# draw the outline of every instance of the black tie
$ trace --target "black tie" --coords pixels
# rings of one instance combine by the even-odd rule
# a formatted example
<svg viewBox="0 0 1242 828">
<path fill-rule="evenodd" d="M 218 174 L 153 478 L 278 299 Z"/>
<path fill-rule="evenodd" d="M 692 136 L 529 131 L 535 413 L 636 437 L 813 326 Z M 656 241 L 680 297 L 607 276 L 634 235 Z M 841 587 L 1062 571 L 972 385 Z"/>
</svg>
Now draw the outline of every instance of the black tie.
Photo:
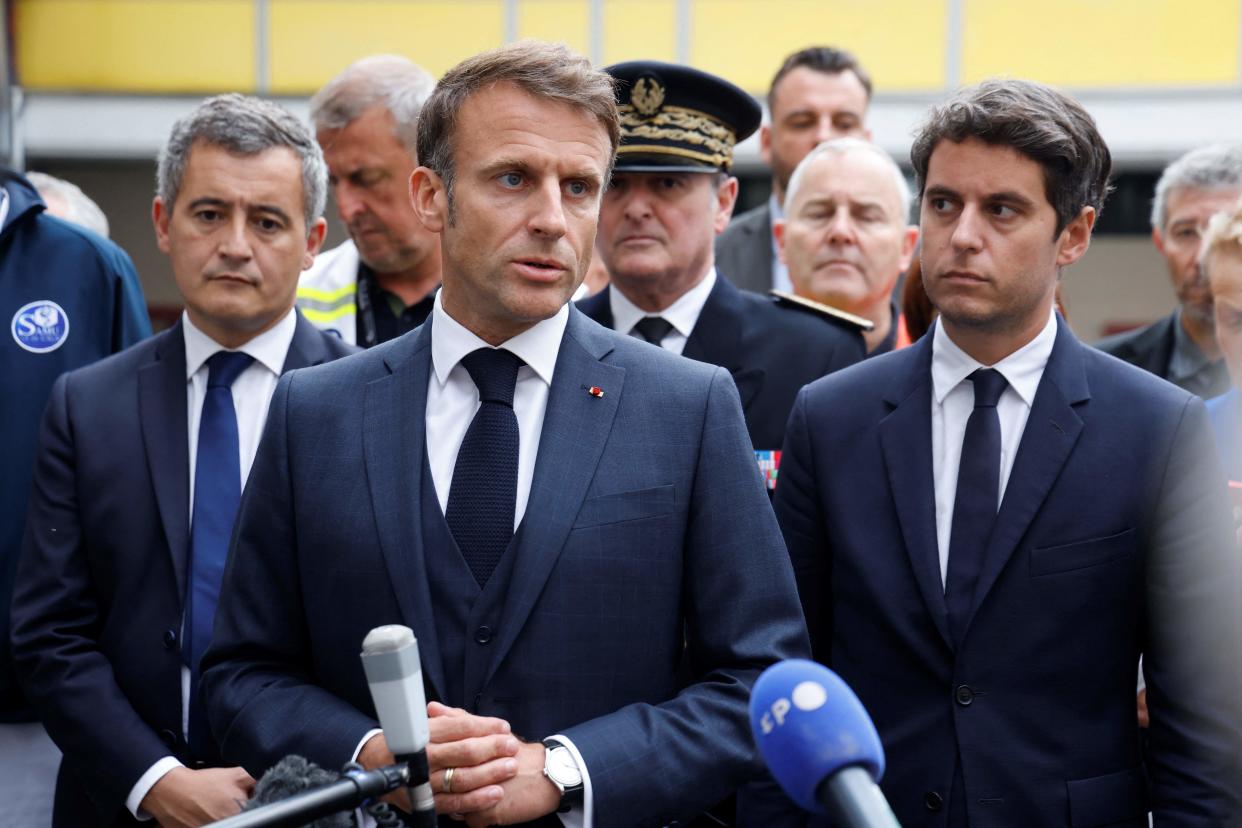
<svg viewBox="0 0 1242 828">
<path fill-rule="evenodd" d="M 519 449 L 519 427 L 513 404 L 518 369 L 524 362 L 506 350 L 481 348 L 465 356 L 461 361 L 478 389 L 481 403 L 462 442 L 456 462 L 446 509 L 446 521 L 476 581 L 482 588 L 494 571 L 512 538 L 516 499 Z"/>
<path fill-rule="evenodd" d="M 633 327 L 643 339 L 649 343 L 660 347 L 663 340 L 672 329 L 673 325 L 662 317 L 656 316 L 648 316 L 639 320 Z"/>
<path fill-rule="evenodd" d="M 960 644 L 973 607 L 974 595 L 985 552 L 997 516 L 1001 449 L 1001 431 L 996 405 L 1008 381 L 994 369 L 978 369 L 970 375 L 974 392 L 974 408 L 965 427 L 951 528 L 945 596 L 951 630 L 956 642 Z"/>
</svg>

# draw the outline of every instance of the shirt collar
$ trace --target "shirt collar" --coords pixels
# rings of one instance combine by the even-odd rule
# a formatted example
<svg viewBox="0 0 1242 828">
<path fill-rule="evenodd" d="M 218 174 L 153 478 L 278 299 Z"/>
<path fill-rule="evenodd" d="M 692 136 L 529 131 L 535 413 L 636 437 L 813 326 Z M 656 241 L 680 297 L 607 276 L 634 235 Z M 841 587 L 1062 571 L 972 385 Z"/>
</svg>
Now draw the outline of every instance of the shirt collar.
<svg viewBox="0 0 1242 828">
<path fill-rule="evenodd" d="M 10 199 L 6 188 L 0 185 L 0 228 L 2 228 L 7 221 L 10 208 Z"/>
<path fill-rule="evenodd" d="M 626 296 L 613 285 L 609 292 L 609 297 L 615 331 L 628 335 L 638 321 L 647 316 L 659 316 L 669 322 L 678 333 L 688 339 L 717 280 L 717 273 L 713 266 L 702 280 L 669 306 L 657 314 L 649 313 L 633 304 Z"/>
<path fill-rule="evenodd" d="M 517 356 L 550 386 L 562 339 L 567 325 L 569 310 L 567 304 L 561 306 L 558 312 L 498 346 Z M 477 349 L 493 347 L 451 317 L 443 308 L 441 291 L 436 293 L 432 312 L 433 320 L 431 332 L 433 369 L 441 386 L 446 385 L 450 373 L 463 357 Z"/>
<path fill-rule="evenodd" d="M 295 309 L 291 308 L 285 316 L 269 329 L 251 339 L 235 350 L 246 353 L 278 377 L 281 373 L 296 329 L 297 319 Z M 186 351 L 186 375 L 189 380 L 212 355 L 223 350 L 230 350 L 221 345 L 195 326 L 187 313 L 183 311 L 182 322 Z"/>
<path fill-rule="evenodd" d="M 946 395 L 977 369 L 989 367 L 996 369 L 1028 406 L 1032 405 L 1044 370 L 1055 343 L 1057 328 L 1057 317 L 1054 309 L 1045 326 L 1034 339 L 993 366 L 985 366 L 972 358 L 953 342 L 938 320 L 934 323 L 932 366 L 933 392 L 937 404 L 942 404 Z"/>
</svg>

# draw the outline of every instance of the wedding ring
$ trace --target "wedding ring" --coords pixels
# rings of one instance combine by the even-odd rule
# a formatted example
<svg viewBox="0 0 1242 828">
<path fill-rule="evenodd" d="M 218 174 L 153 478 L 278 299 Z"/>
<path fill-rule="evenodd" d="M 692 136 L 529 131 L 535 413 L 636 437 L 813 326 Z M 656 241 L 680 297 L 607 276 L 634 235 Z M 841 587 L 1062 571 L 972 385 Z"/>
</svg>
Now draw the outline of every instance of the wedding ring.
<svg viewBox="0 0 1242 828">
<path fill-rule="evenodd" d="M 450 767 L 445 770 L 442 781 L 442 791 L 447 794 L 453 793 L 452 786 L 452 782 L 456 768 Z"/>
</svg>

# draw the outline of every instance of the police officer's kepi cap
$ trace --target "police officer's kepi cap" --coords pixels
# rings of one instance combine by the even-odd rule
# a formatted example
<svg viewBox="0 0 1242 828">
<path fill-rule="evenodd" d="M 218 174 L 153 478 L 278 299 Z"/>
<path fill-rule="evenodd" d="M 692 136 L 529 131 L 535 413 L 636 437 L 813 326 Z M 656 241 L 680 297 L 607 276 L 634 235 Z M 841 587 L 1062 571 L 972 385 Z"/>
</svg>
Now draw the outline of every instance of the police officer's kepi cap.
<svg viewBox="0 0 1242 828">
<path fill-rule="evenodd" d="M 621 126 L 621 140 L 615 165 L 617 172 L 712 172 L 729 170 L 732 164 L 734 145 L 755 133 L 761 122 L 762 110 L 752 96 L 726 80 L 690 67 L 653 61 L 633 61 L 608 66 L 605 70 L 617 80 L 616 90 Z"/>
</svg>

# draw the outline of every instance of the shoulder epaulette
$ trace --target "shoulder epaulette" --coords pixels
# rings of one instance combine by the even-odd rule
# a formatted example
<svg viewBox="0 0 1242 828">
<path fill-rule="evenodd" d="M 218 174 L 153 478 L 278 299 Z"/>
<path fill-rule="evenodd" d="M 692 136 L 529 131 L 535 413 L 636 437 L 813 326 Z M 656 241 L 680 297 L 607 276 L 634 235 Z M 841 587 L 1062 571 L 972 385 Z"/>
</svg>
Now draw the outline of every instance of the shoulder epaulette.
<svg viewBox="0 0 1242 828">
<path fill-rule="evenodd" d="M 819 302 L 776 289 L 771 289 L 769 295 L 777 305 L 795 308 L 812 312 L 823 317 L 844 323 L 862 332 L 871 331 L 874 327 L 874 323 L 867 319 Z"/>
</svg>

